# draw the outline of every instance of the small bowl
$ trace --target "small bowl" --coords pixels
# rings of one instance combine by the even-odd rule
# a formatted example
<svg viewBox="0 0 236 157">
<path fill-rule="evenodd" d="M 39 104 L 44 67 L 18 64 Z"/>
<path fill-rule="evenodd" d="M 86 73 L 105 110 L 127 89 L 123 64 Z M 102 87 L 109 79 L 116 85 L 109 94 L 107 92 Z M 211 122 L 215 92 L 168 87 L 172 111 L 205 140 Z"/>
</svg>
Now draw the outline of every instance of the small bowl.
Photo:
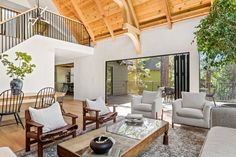
<svg viewBox="0 0 236 157">
<path fill-rule="evenodd" d="M 108 152 L 112 147 L 113 145 L 113 143 L 108 137 L 104 136 L 100 136 L 102 137 L 97 137 L 93 139 L 90 143 L 90 146 L 92 150 L 93 150 L 95 154 L 104 154 Z"/>
</svg>

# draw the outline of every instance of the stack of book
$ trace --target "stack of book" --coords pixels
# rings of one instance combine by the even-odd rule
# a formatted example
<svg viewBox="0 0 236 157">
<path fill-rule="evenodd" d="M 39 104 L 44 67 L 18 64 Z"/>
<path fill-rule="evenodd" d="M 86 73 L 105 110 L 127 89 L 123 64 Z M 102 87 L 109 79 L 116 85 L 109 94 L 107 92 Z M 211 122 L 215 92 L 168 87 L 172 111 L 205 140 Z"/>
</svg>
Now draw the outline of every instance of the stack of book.
<svg viewBox="0 0 236 157">
<path fill-rule="evenodd" d="M 124 121 L 128 124 L 133 125 L 142 125 L 143 123 L 143 115 L 141 114 L 128 114 L 125 118 L 126 120 Z"/>
</svg>

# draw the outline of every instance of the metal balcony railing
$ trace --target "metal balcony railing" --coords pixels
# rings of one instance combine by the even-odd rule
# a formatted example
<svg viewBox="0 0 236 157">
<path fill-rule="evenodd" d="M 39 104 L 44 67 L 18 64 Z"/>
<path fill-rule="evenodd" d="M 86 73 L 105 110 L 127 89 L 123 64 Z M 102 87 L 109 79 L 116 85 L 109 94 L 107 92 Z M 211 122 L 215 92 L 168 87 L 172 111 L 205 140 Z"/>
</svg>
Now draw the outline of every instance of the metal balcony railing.
<svg viewBox="0 0 236 157">
<path fill-rule="evenodd" d="M 38 16 L 36 15 L 44 9 L 41 8 L 34 8 L 4 21 L 0 22 L 0 53 L 2 53 L 22 42 L 27 39 L 35 35 L 39 35 L 69 42 L 90 46 L 90 37 L 84 25 L 79 21 L 74 20 L 54 13 L 49 11 L 45 11 L 42 15 L 43 19 L 38 21 L 32 26 L 32 19 L 34 19 Z"/>
<path fill-rule="evenodd" d="M 0 6 L 0 22 L 3 21 L 7 20 L 8 19 L 12 18 L 18 15 L 19 13 L 20 15 L 20 12 L 7 8 L 6 8 L 2 6 Z"/>
</svg>

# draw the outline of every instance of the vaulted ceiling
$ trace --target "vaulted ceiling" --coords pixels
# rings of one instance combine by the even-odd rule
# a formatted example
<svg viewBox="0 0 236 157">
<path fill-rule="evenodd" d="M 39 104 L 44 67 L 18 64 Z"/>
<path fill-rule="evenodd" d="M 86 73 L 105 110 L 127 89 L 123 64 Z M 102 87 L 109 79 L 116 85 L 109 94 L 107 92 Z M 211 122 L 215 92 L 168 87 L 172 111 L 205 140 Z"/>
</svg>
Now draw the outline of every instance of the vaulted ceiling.
<svg viewBox="0 0 236 157">
<path fill-rule="evenodd" d="M 170 29 L 172 28 L 172 24 L 175 22 L 191 18 L 208 14 L 210 9 L 211 4 L 211 0 L 53 0 L 53 2 L 61 14 L 68 17 L 82 21 L 86 27 L 93 41 L 95 41 L 106 38 L 111 37 L 113 38 L 118 35 L 126 33 L 132 40 L 138 38 L 139 34 L 141 30 L 160 25 L 166 25 Z"/>
</svg>

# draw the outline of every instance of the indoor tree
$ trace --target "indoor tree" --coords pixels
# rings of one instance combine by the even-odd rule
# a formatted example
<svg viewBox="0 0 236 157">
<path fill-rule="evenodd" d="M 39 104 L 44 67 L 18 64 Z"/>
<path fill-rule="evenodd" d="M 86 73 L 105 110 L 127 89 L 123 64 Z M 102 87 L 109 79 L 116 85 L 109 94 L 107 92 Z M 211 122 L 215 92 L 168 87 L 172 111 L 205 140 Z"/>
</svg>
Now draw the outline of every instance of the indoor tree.
<svg viewBox="0 0 236 157">
<path fill-rule="evenodd" d="M 215 68 L 216 69 L 223 69 L 229 65 L 233 65 L 236 64 L 236 0 L 215 0 L 211 8 L 209 15 L 201 20 L 199 25 L 197 26 L 197 30 L 195 33 L 198 50 L 201 56 L 204 56 L 202 61 L 204 64 L 202 68 L 206 71 L 205 77 L 207 88 L 209 92 L 211 88 L 212 78 L 212 72 L 215 72 Z M 234 81 L 236 81 L 236 71 L 234 75 Z M 217 72 L 222 72 L 221 70 Z M 223 75 L 223 73 L 220 74 Z"/>
<path fill-rule="evenodd" d="M 232 63 L 235 64 L 236 62 L 236 0 L 215 0 L 211 8 L 209 15 L 200 21 L 200 23 L 197 27 L 197 31 L 195 32 L 198 49 L 199 52 L 206 55 L 205 60 L 208 64 L 208 66 L 220 66 Z"/>
</svg>

